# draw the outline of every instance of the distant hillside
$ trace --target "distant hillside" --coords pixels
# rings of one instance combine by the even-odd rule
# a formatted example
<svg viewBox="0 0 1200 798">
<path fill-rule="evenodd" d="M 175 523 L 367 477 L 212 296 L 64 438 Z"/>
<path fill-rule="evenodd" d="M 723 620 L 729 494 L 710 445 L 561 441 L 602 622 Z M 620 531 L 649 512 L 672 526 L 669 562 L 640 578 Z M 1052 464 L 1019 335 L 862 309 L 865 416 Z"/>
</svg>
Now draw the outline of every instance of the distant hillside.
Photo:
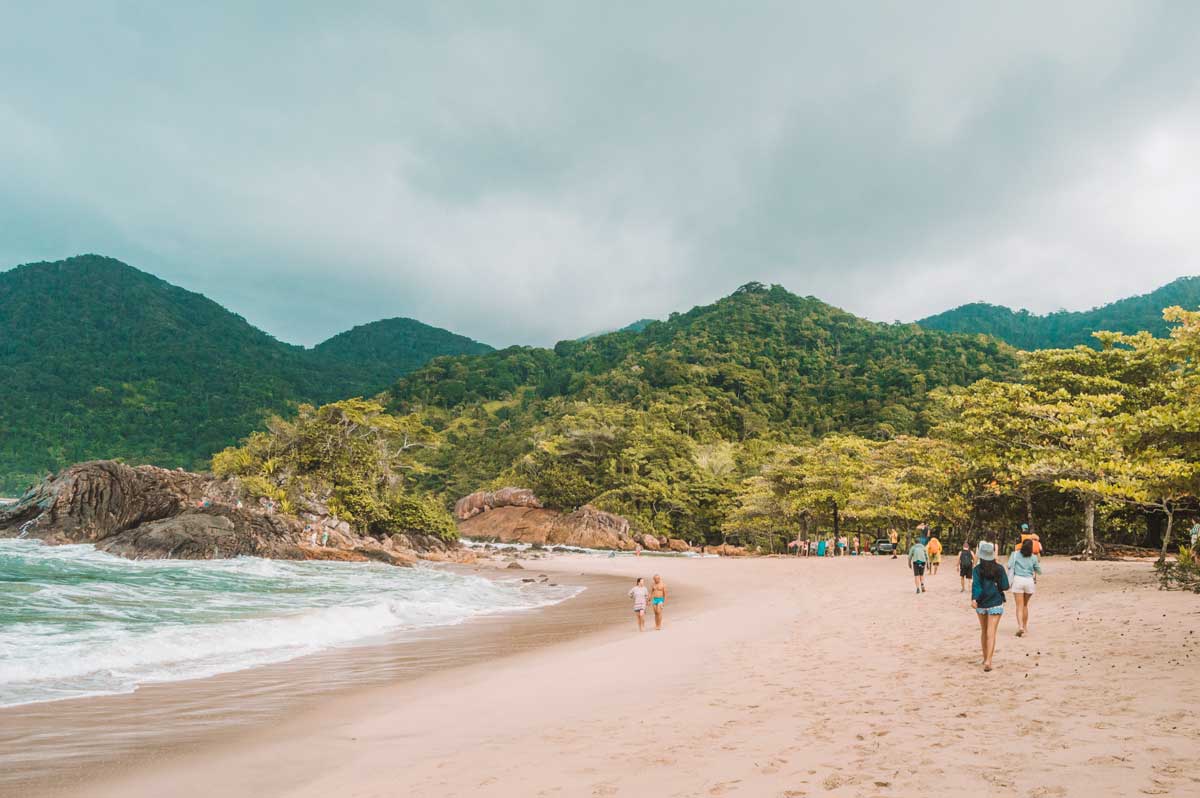
<svg viewBox="0 0 1200 798">
<path fill-rule="evenodd" d="M 313 348 L 315 354 L 334 363 L 353 364 L 352 373 L 341 382 L 345 395 L 371 395 L 390 385 L 396 378 L 421 366 L 436 356 L 463 354 L 481 354 L 492 351 L 492 347 L 463 336 L 407 318 L 392 318 L 361 325 L 332 337 Z"/>
<path fill-rule="evenodd" d="M 616 330 L 607 330 L 602 332 L 592 333 L 581 337 L 575 340 L 582 341 L 586 341 L 611 332 L 640 332 L 648 326 L 656 321 L 655 319 L 640 319 Z"/>
<path fill-rule="evenodd" d="M 1200 306 L 1200 277 L 1183 277 L 1149 294 L 1124 299 L 1089 311 L 1073 312 L 1064 311 L 1045 315 L 1034 315 L 1025 310 L 1014 311 L 1006 307 L 980 303 L 968 304 L 916 322 L 924 328 L 961 333 L 981 333 L 994 336 L 1018 348 L 1026 350 L 1069 347 L 1081 344 L 1094 345 L 1093 331 L 1110 331 L 1130 333 L 1146 330 L 1157 336 L 1165 335 L 1168 330 L 1161 316 L 1164 308 L 1176 305 L 1193 310 Z"/>
<path fill-rule="evenodd" d="M 0 273 L 0 494 L 21 488 L 46 472 L 84 459 L 116 457 L 168 466 L 202 467 L 210 455 L 261 425 L 264 415 L 288 410 L 299 402 L 325 402 L 360 393 L 373 394 L 431 357 L 460 351 L 479 352 L 482 344 L 404 319 L 359 327 L 310 350 L 280 342 L 214 302 L 113 259 L 88 254 L 58 262 L 28 264 Z"/>
</svg>

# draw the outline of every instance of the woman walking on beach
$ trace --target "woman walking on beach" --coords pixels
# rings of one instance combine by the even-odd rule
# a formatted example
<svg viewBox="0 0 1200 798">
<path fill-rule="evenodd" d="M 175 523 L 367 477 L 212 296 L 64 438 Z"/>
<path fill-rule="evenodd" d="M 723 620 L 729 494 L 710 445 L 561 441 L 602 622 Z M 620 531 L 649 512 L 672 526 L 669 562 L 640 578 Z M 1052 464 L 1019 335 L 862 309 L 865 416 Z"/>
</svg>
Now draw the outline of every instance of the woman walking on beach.
<svg viewBox="0 0 1200 798">
<path fill-rule="evenodd" d="M 981 645 L 984 671 L 989 672 L 993 669 L 992 662 L 996 641 L 998 625 L 1004 610 L 1005 597 L 1004 592 L 1009 589 L 1009 582 L 1006 570 L 995 561 L 996 555 L 995 544 L 988 542 L 980 542 L 978 550 L 979 564 L 974 568 L 972 578 L 972 606 L 975 610 L 979 619 L 981 630 Z"/>
<path fill-rule="evenodd" d="M 650 594 L 654 613 L 656 630 L 661 630 L 663 619 L 663 613 L 667 596 L 667 588 L 660 575 L 655 574 L 652 579 Z"/>
<path fill-rule="evenodd" d="M 1035 541 L 1030 537 L 1023 541 L 1019 550 L 1012 553 L 1008 561 L 1008 570 L 1011 576 L 1011 586 L 1017 613 L 1018 629 L 1017 636 L 1022 637 L 1028 633 L 1029 604 L 1036 590 L 1036 574 L 1041 574 L 1040 559 L 1035 552 Z"/>
<path fill-rule="evenodd" d="M 639 632 L 644 631 L 646 606 L 649 598 L 649 593 L 644 584 L 644 579 L 640 577 L 636 580 L 634 587 L 628 592 L 628 596 L 633 599 L 633 611 L 636 617 Z"/>
</svg>

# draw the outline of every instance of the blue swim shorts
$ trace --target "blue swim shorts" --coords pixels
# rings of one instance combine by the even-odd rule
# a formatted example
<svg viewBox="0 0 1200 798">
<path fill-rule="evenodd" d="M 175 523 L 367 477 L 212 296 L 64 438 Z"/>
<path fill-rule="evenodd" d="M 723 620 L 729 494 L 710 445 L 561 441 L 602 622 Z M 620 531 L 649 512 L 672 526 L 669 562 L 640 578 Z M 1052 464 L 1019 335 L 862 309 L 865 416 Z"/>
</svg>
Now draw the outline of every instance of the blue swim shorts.
<svg viewBox="0 0 1200 798">
<path fill-rule="evenodd" d="M 978 615 L 1002 615 L 1004 611 L 1003 604 L 998 606 L 989 608 L 977 608 L 976 611 Z"/>
</svg>

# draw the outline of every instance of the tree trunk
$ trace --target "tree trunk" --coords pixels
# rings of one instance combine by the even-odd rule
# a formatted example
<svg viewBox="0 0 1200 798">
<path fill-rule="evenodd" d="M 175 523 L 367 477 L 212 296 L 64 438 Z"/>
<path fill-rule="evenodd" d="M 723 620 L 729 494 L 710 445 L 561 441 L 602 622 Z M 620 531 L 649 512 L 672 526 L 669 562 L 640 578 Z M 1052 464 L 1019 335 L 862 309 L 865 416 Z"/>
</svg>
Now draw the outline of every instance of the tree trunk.
<svg viewBox="0 0 1200 798">
<path fill-rule="evenodd" d="M 833 533 L 836 540 L 840 533 L 840 522 L 839 509 L 837 503 L 833 501 L 832 505 L 833 513 Z"/>
<path fill-rule="evenodd" d="M 1091 496 L 1085 497 L 1084 516 L 1085 545 L 1084 556 L 1089 559 L 1094 558 L 1096 546 L 1095 539 L 1095 520 L 1096 502 L 1095 498 Z"/>
<path fill-rule="evenodd" d="M 1036 532 L 1034 521 L 1032 490 L 1031 486 L 1026 485 L 1024 489 L 1024 499 L 1026 514 L 1026 522 L 1028 526 L 1028 531 L 1031 535 Z"/>
<path fill-rule="evenodd" d="M 1174 508 L 1171 507 L 1169 502 L 1164 502 L 1163 508 L 1166 515 L 1166 524 L 1160 554 L 1159 562 L 1165 561 L 1169 545 L 1171 541 L 1174 516 Z"/>
</svg>

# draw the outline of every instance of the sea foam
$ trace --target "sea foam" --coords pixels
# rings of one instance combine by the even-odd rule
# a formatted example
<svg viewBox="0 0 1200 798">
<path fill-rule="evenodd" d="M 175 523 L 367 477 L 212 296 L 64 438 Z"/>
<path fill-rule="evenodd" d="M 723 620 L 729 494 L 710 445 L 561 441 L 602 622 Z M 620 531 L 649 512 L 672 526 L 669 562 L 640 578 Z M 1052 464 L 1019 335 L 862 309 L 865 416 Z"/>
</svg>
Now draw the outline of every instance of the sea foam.
<svg viewBox="0 0 1200 798">
<path fill-rule="evenodd" d="M 253 558 L 206 561 L 131 561 L 97 552 L 90 546 L 50 547 L 27 541 L 0 541 L 0 706 L 93 695 L 130 692 L 147 683 L 203 677 L 286 660 L 334 647 L 370 642 L 401 632 L 458 624 L 481 615 L 534 609 L 568 599 L 582 589 L 468 575 L 431 567 L 399 568 L 378 564 L 276 561 Z"/>
</svg>

